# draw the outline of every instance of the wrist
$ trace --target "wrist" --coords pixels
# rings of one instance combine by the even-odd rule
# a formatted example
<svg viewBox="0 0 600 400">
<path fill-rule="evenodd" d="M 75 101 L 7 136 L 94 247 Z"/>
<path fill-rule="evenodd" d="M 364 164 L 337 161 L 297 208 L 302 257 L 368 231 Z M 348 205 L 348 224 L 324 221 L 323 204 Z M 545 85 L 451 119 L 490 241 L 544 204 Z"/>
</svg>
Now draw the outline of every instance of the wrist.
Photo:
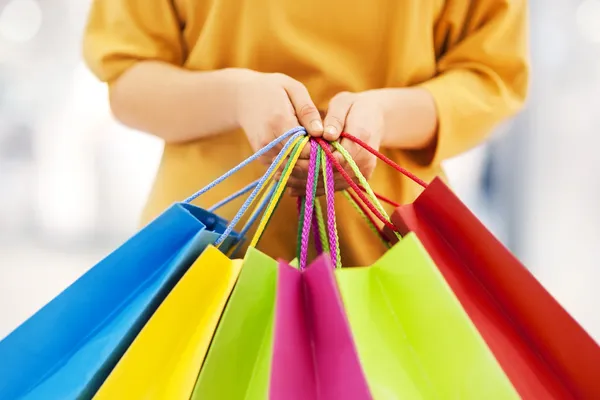
<svg viewBox="0 0 600 400">
<path fill-rule="evenodd" d="M 424 88 L 389 88 L 372 90 L 370 94 L 381 108 L 385 127 L 382 137 L 382 146 L 415 150 L 427 148 L 435 141 L 437 130 L 437 113 L 432 95 Z"/>
<path fill-rule="evenodd" d="M 255 72 L 247 69 L 237 68 L 226 68 L 217 70 L 204 72 L 197 72 L 197 77 L 196 81 L 198 90 L 196 91 L 198 98 L 197 104 L 212 103 L 212 107 L 222 120 L 229 130 L 239 129 L 241 127 L 239 115 L 240 103 L 243 98 L 242 89 L 244 85 L 251 77 Z M 206 82 L 210 82 L 209 86 Z"/>
</svg>

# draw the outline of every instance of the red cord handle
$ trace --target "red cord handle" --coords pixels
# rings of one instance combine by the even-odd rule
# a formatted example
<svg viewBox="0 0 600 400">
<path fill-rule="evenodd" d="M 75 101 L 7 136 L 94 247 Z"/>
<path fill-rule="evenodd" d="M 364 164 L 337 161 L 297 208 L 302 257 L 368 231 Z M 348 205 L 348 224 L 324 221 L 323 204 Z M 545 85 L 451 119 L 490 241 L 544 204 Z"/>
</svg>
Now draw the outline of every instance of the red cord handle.
<svg viewBox="0 0 600 400">
<path fill-rule="evenodd" d="M 374 193 L 376 198 L 385 203 L 394 207 L 399 207 L 402 206 L 398 203 L 382 195 L 375 192 Z M 366 189 L 361 185 L 360 187 L 363 192 L 366 192 Z"/>
<path fill-rule="evenodd" d="M 389 242 L 389 240 L 381 229 L 377 226 L 377 222 L 369 211 L 369 210 L 352 191 L 348 191 L 347 193 L 361 210 L 366 217 L 374 227 L 377 231 L 379 235 L 385 242 Z"/>
<path fill-rule="evenodd" d="M 361 140 L 345 132 L 342 132 L 341 136 L 348 139 L 357 144 L 377 157 L 381 160 L 395 169 L 418 184 L 425 188 L 427 187 L 427 183 L 410 172 L 404 168 L 403 168 L 387 157 L 367 144 Z"/>
<path fill-rule="evenodd" d="M 365 195 L 360 188 L 352 179 L 337 160 L 333 154 L 327 142 L 321 138 L 315 138 L 315 139 L 325 152 L 327 157 L 328 157 L 336 169 L 342 176 L 364 203 L 371 211 L 375 216 L 387 226 L 394 231 L 398 229 L 381 214 L 369 200 Z"/>
</svg>

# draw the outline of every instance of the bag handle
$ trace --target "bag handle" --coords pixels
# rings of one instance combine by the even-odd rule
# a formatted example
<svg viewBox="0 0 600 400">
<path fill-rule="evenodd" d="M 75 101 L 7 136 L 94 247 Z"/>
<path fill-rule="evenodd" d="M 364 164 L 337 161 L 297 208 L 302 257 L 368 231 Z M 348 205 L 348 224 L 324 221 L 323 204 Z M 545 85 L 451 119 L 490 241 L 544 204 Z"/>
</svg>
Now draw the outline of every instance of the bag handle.
<svg viewBox="0 0 600 400">
<path fill-rule="evenodd" d="M 297 248 L 300 270 L 304 270 L 307 266 L 308 248 L 311 226 L 313 219 L 314 208 L 318 179 L 314 179 L 318 176 L 320 169 L 320 157 L 318 157 L 318 146 L 313 139 L 310 142 L 310 158 L 306 188 L 306 194 L 303 201 L 304 205 L 304 209 L 301 215 L 299 227 L 299 242 L 297 242 Z"/>
<path fill-rule="evenodd" d="M 325 192 L 327 213 L 327 227 L 329 238 L 330 248 L 330 252 L 332 259 L 332 265 L 336 265 L 336 268 L 341 268 L 342 263 L 341 258 L 341 250 L 339 244 L 339 239 L 337 227 L 335 207 L 335 186 L 333 168 L 331 164 L 328 160 L 324 152 L 319 146 L 319 150 L 321 161 Z"/>
<path fill-rule="evenodd" d="M 398 203 L 376 192 L 372 192 L 374 193 L 376 198 L 381 201 L 385 203 L 394 207 L 398 207 L 402 206 Z M 359 185 L 362 191 L 366 193 L 366 189 L 360 185 Z"/>
<path fill-rule="evenodd" d="M 370 228 L 381 240 L 385 246 L 390 247 L 389 242 L 387 238 L 384 234 L 382 230 L 378 228 L 376 222 L 372 216 L 369 211 L 352 192 L 348 191 L 344 191 L 343 193 L 346 198 L 355 209 L 363 218 L 366 222 Z"/>
<path fill-rule="evenodd" d="M 303 202 L 305 207 L 299 226 L 299 239 L 297 244 L 299 263 L 301 270 L 305 269 L 307 264 L 309 241 L 310 237 L 311 225 L 315 221 L 310 215 L 314 215 L 316 204 L 319 204 L 316 199 L 316 194 L 319 178 L 320 169 L 322 168 L 325 185 L 327 212 L 328 235 L 330 255 L 333 267 L 341 267 L 341 259 L 339 250 L 337 230 L 335 219 L 335 212 L 334 185 L 332 169 L 325 156 L 322 149 L 315 140 L 311 140 L 311 147 L 309 168 L 306 189 L 307 194 Z"/>
<path fill-rule="evenodd" d="M 246 166 L 259 158 L 287 139 L 293 139 L 301 136 L 306 135 L 306 130 L 302 127 L 297 127 L 288 131 L 282 135 L 236 166 L 203 188 L 193 194 L 183 201 L 185 203 L 189 203 L 218 185 Z"/>
<path fill-rule="evenodd" d="M 225 230 L 215 242 L 215 247 L 221 245 L 230 234 L 263 188 L 266 182 L 270 180 L 278 169 L 281 164 L 287 157 L 294 147 L 300 142 L 302 137 L 306 135 L 304 130 L 293 134 L 291 139 L 284 145 L 282 149 L 259 182 Z"/>
<path fill-rule="evenodd" d="M 344 157 L 361 183 L 365 188 L 368 194 L 374 198 L 374 202 L 377 206 L 373 205 L 336 159 L 328 145 L 322 138 L 315 138 L 325 152 L 329 160 L 363 202 L 364 202 L 378 219 L 395 232 L 397 231 L 397 228 L 391 223 L 387 214 L 375 196 L 358 167 L 344 148 L 336 142 L 333 143 L 334 148 L 340 152 Z"/>
<path fill-rule="evenodd" d="M 288 162 L 285 167 L 280 179 L 265 211 L 249 247 L 256 247 L 262 236 L 266 227 L 270 220 L 282 196 L 284 190 L 291 175 L 292 170 L 300 156 L 301 151 L 309 141 L 309 138 L 305 136 L 296 138 L 292 154 Z"/>
<path fill-rule="evenodd" d="M 270 201 L 272 199 L 277 188 L 277 184 L 273 179 L 275 174 L 280 168 L 287 155 L 285 155 L 278 163 L 275 170 L 271 173 L 268 179 L 269 185 L 269 189 L 263 193 L 258 205 L 256 206 L 247 222 L 239 234 L 240 238 L 245 238 L 246 235 L 259 218 Z M 241 239 L 228 254 L 231 258 L 237 258 L 239 249 L 240 249 L 243 242 Z M 297 151 L 298 143 L 291 151 L 293 152 Z"/>
<path fill-rule="evenodd" d="M 411 172 L 400 166 L 392 160 L 373 148 L 363 141 L 345 132 L 341 132 L 341 137 L 346 138 L 368 151 L 384 162 L 398 171 L 402 174 L 415 182 L 424 188 L 425 188 L 429 185 L 426 182 L 419 178 Z"/>
</svg>

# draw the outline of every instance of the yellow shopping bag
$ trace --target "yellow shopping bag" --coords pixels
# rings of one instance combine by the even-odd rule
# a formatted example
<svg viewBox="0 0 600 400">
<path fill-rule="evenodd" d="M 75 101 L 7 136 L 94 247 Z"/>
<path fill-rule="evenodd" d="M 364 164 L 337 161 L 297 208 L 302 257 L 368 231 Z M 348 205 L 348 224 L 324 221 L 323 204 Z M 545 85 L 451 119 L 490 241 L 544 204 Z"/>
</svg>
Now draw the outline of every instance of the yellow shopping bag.
<svg viewBox="0 0 600 400">
<path fill-rule="evenodd" d="M 132 400 L 141 399 L 165 400 L 190 399 L 193 389 L 221 315 L 240 273 L 243 260 L 232 260 L 213 246 L 208 246 L 163 302 L 134 341 L 93 399 L 107 400 L 122 399 Z M 257 193 L 263 192 L 260 201 L 248 223 L 250 227 L 272 195 L 273 179 L 275 173 L 294 149 L 293 161 L 297 160 L 301 150 L 308 140 L 299 136 L 289 141 L 284 147 L 267 174 Z M 249 207 L 257 197 L 247 199 Z"/>
<path fill-rule="evenodd" d="M 240 272 L 242 260 L 231 260 L 214 246 L 209 246 L 200 256 L 157 310 L 127 351 L 93 399 L 107 400 L 124 399 L 130 400 L 141 399 L 188 399 L 190 396 L 220 317 Z"/>
</svg>

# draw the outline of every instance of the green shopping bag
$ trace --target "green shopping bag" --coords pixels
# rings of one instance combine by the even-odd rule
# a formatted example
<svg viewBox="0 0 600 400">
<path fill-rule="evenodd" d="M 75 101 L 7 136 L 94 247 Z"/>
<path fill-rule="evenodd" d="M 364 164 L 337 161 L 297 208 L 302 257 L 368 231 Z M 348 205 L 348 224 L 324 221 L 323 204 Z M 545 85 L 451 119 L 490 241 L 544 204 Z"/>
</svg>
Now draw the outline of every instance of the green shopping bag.
<svg viewBox="0 0 600 400">
<path fill-rule="evenodd" d="M 518 395 L 430 258 L 414 234 L 408 234 L 371 267 L 340 269 L 336 270 L 336 277 L 364 369 L 375 399 L 487 399 L 519 399 Z"/>
<path fill-rule="evenodd" d="M 296 141 L 290 158 L 266 209 L 244 259 L 238 280 L 222 316 L 194 388 L 191 400 L 253 399 L 262 400 L 268 398 L 273 346 L 273 331 L 277 276 L 277 261 L 255 249 L 270 218 L 276 207 L 285 187 L 293 166 L 299 158 L 302 148 L 309 142 L 307 137 L 300 141 Z"/>
<path fill-rule="evenodd" d="M 430 257 L 415 235 L 411 233 L 404 237 L 371 267 L 336 269 L 336 277 L 364 371 L 375 399 L 397 399 L 412 400 L 447 399 L 500 400 L 519 399 L 518 394 Z M 344 155 L 372 201 L 368 199 L 354 182 L 347 180 L 355 192 L 384 223 L 390 223 L 387 215 L 358 169 L 341 146 L 335 143 L 334 147 Z M 337 169 L 344 175 L 342 168 L 336 160 L 328 146 L 324 145 L 325 152 Z"/>
<path fill-rule="evenodd" d="M 253 399 L 262 400 L 268 398 L 270 365 L 272 349 L 273 322 L 277 273 L 277 261 L 250 247 L 247 253 L 236 285 L 223 314 L 200 373 L 191 400 L 220 399 Z"/>
</svg>

